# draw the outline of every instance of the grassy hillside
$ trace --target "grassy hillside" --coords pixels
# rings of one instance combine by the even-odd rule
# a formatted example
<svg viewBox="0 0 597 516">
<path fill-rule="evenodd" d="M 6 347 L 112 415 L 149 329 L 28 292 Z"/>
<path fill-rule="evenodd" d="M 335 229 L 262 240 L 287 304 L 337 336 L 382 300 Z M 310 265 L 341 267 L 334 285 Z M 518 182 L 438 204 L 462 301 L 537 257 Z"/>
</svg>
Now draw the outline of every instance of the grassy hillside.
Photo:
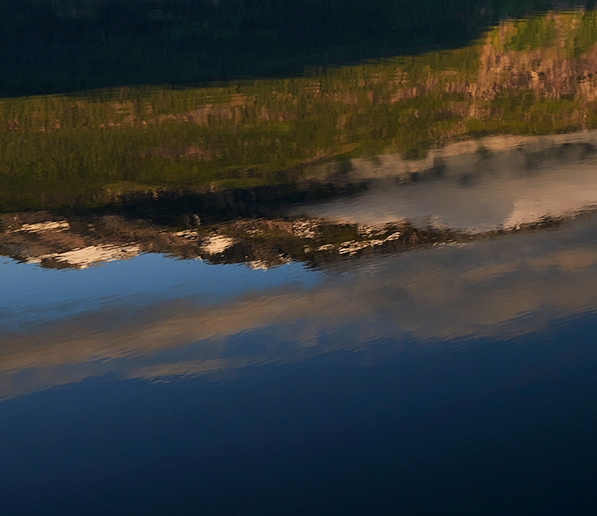
<svg viewBox="0 0 597 516">
<path fill-rule="evenodd" d="M 199 87 L 147 86 L 94 90 L 76 94 L 5 98 L 0 101 L 0 207 L 1 211 L 56 208 L 63 206 L 98 206 L 114 201 L 121 193 L 166 188 L 209 190 L 273 184 L 289 181 L 288 169 L 294 169 L 293 180 L 300 178 L 303 168 L 313 163 L 398 151 L 407 159 L 421 158 L 427 149 L 454 140 L 494 133 L 531 134 L 562 132 L 597 127 L 597 84 L 593 78 L 597 52 L 597 16 L 593 10 L 567 13 L 550 13 L 519 21 L 507 21 L 487 33 L 478 42 L 465 47 L 324 70 L 294 78 L 230 81 Z"/>
</svg>

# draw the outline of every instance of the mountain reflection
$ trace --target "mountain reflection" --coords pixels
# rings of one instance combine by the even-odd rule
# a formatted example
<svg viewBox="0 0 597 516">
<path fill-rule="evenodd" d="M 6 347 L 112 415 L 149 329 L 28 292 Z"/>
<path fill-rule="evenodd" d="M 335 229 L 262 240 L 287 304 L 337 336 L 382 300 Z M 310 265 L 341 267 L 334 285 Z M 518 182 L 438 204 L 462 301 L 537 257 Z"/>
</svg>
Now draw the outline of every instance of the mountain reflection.
<svg viewBox="0 0 597 516">
<path fill-rule="evenodd" d="M 0 99 L 0 210 L 4 212 L 108 206 L 167 192 L 203 193 L 285 185 L 291 190 L 297 183 L 323 179 L 346 172 L 355 159 L 396 153 L 405 161 L 419 161 L 451 143 L 498 134 L 525 135 L 564 133 L 597 129 L 596 74 L 597 15 L 594 11 L 552 12 L 522 20 L 503 21 L 475 43 L 466 47 L 325 70 L 313 76 L 228 82 L 220 85 L 179 89 L 168 87 L 133 87 L 116 90 L 96 90 L 80 94 Z"/>
<path fill-rule="evenodd" d="M 0 505 L 4 514 L 344 514 L 588 514 L 597 461 L 597 346 L 597 0 L 0 0 L 0 444 Z"/>
<path fill-rule="evenodd" d="M 541 331 L 555 320 L 582 315 L 597 303 L 597 249 L 594 238 L 597 219 L 591 214 L 556 232 L 519 233 L 513 236 L 465 245 L 426 249 L 396 257 L 361 258 L 347 270 L 341 263 L 331 268 L 324 279 L 313 286 L 283 285 L 253 292 L 241 292 L 228 300 L 210 301 L 210 297 L 186 298 L 168 302 L 156 301 L 147 306 L 121 305 L 117 300 L 75 316 L 60 317 L 15 331 L 2 330 L 1 396 L 6 397 L 109 372 L 129 377 L 155 378 L 229 371 L 250 365 L 299 360 L 340 349 L 369 350 L 373 360 L 380 341 L 400 346 L 400 336 L 409 335 L 423 344 L 483 337 L 501 338 Z"/>
<path fill-rule="evenodd" d="M 20 212 L 0 216 L 0 252 L 17 260 L 52 268 L 81 268 L 151 252 L 184 258 L 201 258 L 213 263 L 244 263 L 254 268 L 266 268 L 297 260 L 315 267 L 361 254 L 399 252 L 430 245 L 494 237 L 512 232 L 537 230 L 560 225 L 597 205 L 597 179 L 595 175 L 597 132 L 587 132 L 547 137 L 493 137 L 449 145 L 423 160 L 415 161 L 388 154 L 374 159 L 355 159 L 339 174 L 337 165 L 326 165 L 329 175 L 327 180 L 298 182 L 290 188 L 249 189 L 176 196 L 170 193 L 105 211 L 94 211 L 57 215 L 44 212 Z"/>
<path fill-rule="evenodd" d="M 57 93 L 93 88 L 114 87 L 136 84 L 192 83 L 241 77 L 256 77 L 301 74 L 309 68 L 346 64 L 440 48 L 452 48 L 469 43 L 502 17 L 524 16 L 551 8 L 579 8 L 587 3 L 578 1 L 523 0 L 515 3 L 498 0 L 451 0 L 420 0 L 416 2 L 384 0 L 323 0 L 316 2 L 305 0 L 193 0 L 22 0 L 18 2 L 3 0 L 0 4 L 0 27 L 4 43 L 0 48 L 0 96 Z"/>
<path fill-rule="evenodd" d="M 284 283 L 255 291 L 244 287 L 222 301 L 216 287 L 207 294 L 124 306 L 110 297 L 101 306 L 70 317 L 59 314 L 16 330 L 0 321 L 0 398 L 13 396 L 106 373 L 145 378 L 219 372 L 277 361 L 294 361 L 348 347 L 369 350 L 372 342 L 389 341 L 393 347 L 404 334 L 428 343 L 543 331 L 549 321 L 580 316 L 595 307 L 597 175 L 597 14 L 594 10 L 549 11 L 550 2 L 523 2 L 515 12 L 498 2 L 475 3 L 475 16 L 467 23 L 460 16 L 471 2 L 375 2 L 366 8 L 380 14 L 366 19 L 382 25 L 379 41 L 365 41 L 358 52 L 352 45 L 372 27 L 344 26 L 312 45 L 306 55 L 288 58 L 288 48 L 308 36 L 305 26 L 283 37 L 284 28 L 259 17 L 259 2 L 247 2 L 241 17 L 217 17 L 228 9 L 236 13 L 237 2 L 111 2 L 45 2 L 48 30 L 10 57 L 2 74 L 12 74 L 19 91 L 58 94 L 16 97 L 4 76 L 5 98 L 0 100 L 0 254 L 49 274 L 87 274 L 90 266 L 131 259 L 134 267 L 142 254 L 157 253 L 176 259 L 199 259 L 210 265 L 246 264 L 243 275 L 292 263 L 305 265 L 304 275 L 323 274 L 316 286 L 296 288 Z M 105 62 L 96 81 L 88 71 L 128 43 L 114 38 L 118 9 L 143 43 L 158 32 L 175 41 L 157 59 L 154 75 L 140 48 L 128 49 L 123 62 Z M 320 2 L 305 14 L 310 20 L 328 6 L 333 14 L 346 5 L 352 21 L 364 2 Z M 437 41 L 417 42 L 410 50 L 403 41 L 421 24 L 432 24 Z M 1 8 L 21 12 L 22 25 L 2 26 L 5 33 L 26 28 L 34 1 L 10 6 L 4 1 Z M 83 57 L 51 72 L 56 81 L 43 82 L 55 60 L 70 54 L 81 43 Z M 199 42 L 205 67 L 174 75 L 194 53 Z M 336 49 L 350 48 L 321 62 L 321 50 L 346 29 Z M 172 83 L 245 76 L 240 80 L 174 88 Z M 251 57 L 244 67 L 229 60 L 243 41 Z M 87 46 L 100 37 L 105 44 L 94 58 L 82 64 Z M 421 10 L 409 27 L 394 23 L 409 9 Z M 179 260 L 166 260 L 150 274 L 176 269 Z M 304 73 L 306 64 L 348 64 Z M 165 69 L 171 52 L 187 49 Z M 53 44 L 33 59 L 34 50 L 51 40 Z M 324 23 L 312 26 L 316 37 L 325 34 Z M 293 12 L 290 2 L 277 2 L 282 12 Z M 83 88 L 123 85 L 128 86 L 63 93 Z M 284 74 L 274 63 L 285 54 Z M 129 60 L 134 63 L 129 75 L 120 73 Z M 387 37 L 400 33 L 401 37 L 388 47 Z M 81 28 L 95 28 L 86 40 Z"/>
</svg>

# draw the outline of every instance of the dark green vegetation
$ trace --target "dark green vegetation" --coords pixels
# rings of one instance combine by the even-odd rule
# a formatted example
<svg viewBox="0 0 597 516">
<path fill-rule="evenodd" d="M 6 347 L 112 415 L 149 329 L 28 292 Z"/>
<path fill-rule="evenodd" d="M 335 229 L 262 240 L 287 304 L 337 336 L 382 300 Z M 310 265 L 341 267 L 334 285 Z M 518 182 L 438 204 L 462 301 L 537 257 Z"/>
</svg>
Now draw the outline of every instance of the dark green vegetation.
<svg viewBox="0 0 597 516">
<path fill-rule="evenodd" d="M 306 68 L 354 63 L 359 61 L 464 45 L 475 39 L 501 18 L 525 16 L 554 6 L 552 0 L 367 0 L 0 0 L 0 96 L 20 96 L 126 85 L 188 83 L 244 77 L 302 74 Z"/>
<path fill-rule="evenodd" d="M 229 194 L 252 197 L 257 188 L 285 187 L 272 197 L 297 194 L 309 180 L 325 180 L 351 170 L 351 159 L 393 152 L 410 161 L 424 158 L 428 149 L 457 140 L 493 134 L 545 134 L 597 128 L 596 82 L 597 16 L 594 11 L 548 13 L 517 21 L 504 21 L 473 44 L 451 50 L 442 50 L 331 69 L 287 79 L 268 78 L 230 81 L 198 87 L 148 86 L 90 90 L 84 93 L 0 99 L 0 211 L 103 207 L 132 198 L 150 198 L 164 192 L 195 194 L 218 191 L 237 192 Z M 95 24 L 111 9 L 148 9 L 149 2 L 127 3 L 91 2 L 79 4 L 78 18 L 44 16 L 58 24 Z M 113 32 L 143 42 L 153 24 Z M 5 32 L 25 25 L 22 12 L 11 25 L 2 17 Z M 157 15 L 155 28 L 176 19 L 162 11 Z M 137 16 L 111 15 L 111 23 L 142 19 Z M 23 39 L 25 46 L 43 40 L 43 34 Z M 210 12 L 232 6 L 224 1 L 205 9 Z M 198 9 L 202 2 L 183 4 L 187 9 Z M 26 13 L 41 13 L 41 2 Z M 56 1 L 51 8 L 58 10 L 68 4 Z M 407 3 L 425 10 L 432 4 Z M 150 48 L 138 55 L 154 57 Z M 314 4 L 315 12 L 329 3 Z M 173 69 L 185 69 L 173 60 Z M 252 11 L 248 1 L 244 17 Z M 82 48 L 81 56 L 93 57 Z M 222 19 L 233 20 L 231 13 Z"/>
</svg>

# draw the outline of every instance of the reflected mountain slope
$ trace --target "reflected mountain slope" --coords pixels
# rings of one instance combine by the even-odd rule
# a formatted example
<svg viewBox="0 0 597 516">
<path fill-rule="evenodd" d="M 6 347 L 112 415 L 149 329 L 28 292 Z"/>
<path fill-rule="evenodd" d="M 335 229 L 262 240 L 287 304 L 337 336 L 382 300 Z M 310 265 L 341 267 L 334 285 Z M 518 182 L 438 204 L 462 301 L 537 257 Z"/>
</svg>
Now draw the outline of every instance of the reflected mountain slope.
<svg viewBox="0 0 597 516">
<path fill-rule="evenodd" d="M 187 298 L 137 307 L 107 301 L 103 308 L 24 327 L 18 331 L 2 331 L 2 397 L 116 371 L 123 376 L 150 378 L 209 373 L 277 361 L 295 361 L 340 349 L 376 349 L 376 343 L 408 335 L 426 343 L 456 340 L 475 342 L 482 337 L 503 338 L 541 331 L 556 320 L 579 316 L 596 307 L 597 256 L 594 214 L 557 231 L 522 234 L 469 244 L 425 249 L 396 257 L 364 257 L 347 268 L 340 264 L 328 269 L 326 277 L 313 286 L 283 285 L 255 292 L 245 292 L 224 301 L 210 301 L 210 297 Z M 258 346 L 241 344 L 245 342 L 263 342 Z"/>
<path fill-rule="evenodd" d="M 307 70 L 442 48 L 452 48 L 469 43 L 501 18 L 525 16 L 554 7 L 561 9 L 585 7 L 592 2 L 573 1 L 569 3 L 544 0 L 505 1 L 437 0 L 402 1 L 382 0 L 321 0 L 242 0 L 23 0 L 18 2 L 3 0 L 0 4 L 0 59 L 3 64 L 0 74 L 0 96 L 62 93 L 87 89 L 136 85 L 191 83 L 247 77 L 301 75 Z"/>
<path fill-rule="evenodd" d="M 269 268 L 293 261 L 319 266 L 363 254 L 395 253 L 432 245 L 492 238 L 511 233 L 557 227 L 597 207 L 597 131 L 545 137 L 490 137 L 470 142 L 448 145 L 420 162 L 389 154 L 374 159 L 354 159 L 341 173 L 336 166 L 326 165 L 328 180 L 296 182 L 292 187 L 242 189 L 191 195 L 154 195 L 109 210 L 83 211 L 76 213 L 20 212 L 0 216 L 0 253 L 26 263 L 36 263 L 48 268 L 82 268 L 111 261 L 133 258 L 141 253 L 158 253 L 185 259 L 200 258 L 213 263 L 243 263 L 254 268 Z"/>
<path fill-rule="evenodd" d="M 551 319 L 580 317 L 594 306 L 594 210 L 597 203 L 597 13 L 579 9 L 502 21 L 469 46 L 326 70 L 311 76 L 231 82 L 194 88 L 153 87 L 94 90 L 77 94 L 2 99 L 0 115 L 0 253 L 20 263 L 19 267 L 42 267 L 47 274 L 87 274 L 89 267 L 128 260 L 134 268 L 144 254 L 157 253 L 168 257 L 160 266 L 174 270 L 180 259 L 199 259 L 210 267 L 246 264 L 245 274 L 305 264 L 304 276 L 322 274 L 324 278 L 308 287 L 289 283 L 255 290 L 247 288 L 224 300 L 214 292 L 124 307 L 108 297 L 97 307 L 72 316 L 56 313 L 19 329 L 2 323 L 4 397 L 110 372 L 146 378 L 227 370 L 253 363 L 293 360 L 345 346 L 341 336 L 350 331 L 352 345 L 366 347 L 372 342 L 409 334 L 425 342 L 540 332 Z M 285 344 L 251 353 L 229 354 L 229 343 L 244 335 L 256 335 Z M 89 2 L 62 16 L 81 24 L 96 19 L 111 2 Z M 169 17 L 156 7 L 158 25 Z M 20 384 L 22 370 L 33 376 Z"/>
<path fill-rule="evenodd" d="M 323 71 L 319 76 L 234 82 L 211 87 L 183 89 L 151 88 L 92 91 L 82 95 L 33 97 L 0 100 L 0 212 L 99 207 L 128 202 L 132 198 L 171 192 L 200 193 L 294 184 L 327 178 L 330 173 L 342 173 L 351 167 L 352 159 L 398 153 L 403 160 L 416 162 L 452 143 L 495 134 L 536 135 L 590 130 L 597 127 L 596 74 L 597 16 L 593 10 L 562 13 L 555 12 L 525 20 L 504 21 L 475 44 L 464 48 Z"/>
<path fill-rule="evenodd" d="M 0 420 L 0 506 L 8 514 L 326 514 L 592 514 L 591 478 L 596 477 L 597 305 L 597 9 L 594 2 L 537 0 L 320 0 L 0 0 Z"/>
</svg>

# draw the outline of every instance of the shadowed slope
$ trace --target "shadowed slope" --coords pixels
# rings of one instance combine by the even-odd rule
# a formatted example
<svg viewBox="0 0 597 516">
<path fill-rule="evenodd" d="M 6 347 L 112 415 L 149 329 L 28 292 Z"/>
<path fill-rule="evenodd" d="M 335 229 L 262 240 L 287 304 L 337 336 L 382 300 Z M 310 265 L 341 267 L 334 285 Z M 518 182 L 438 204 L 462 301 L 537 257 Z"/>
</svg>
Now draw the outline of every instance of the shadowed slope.
<svg viewBox="0 0 597 516">
<path fill-rule="evenodd" d="M 462 46 L 475 39 L 501 18 L 524 16 L 554 7 L 552 0 L 525 0 L 518 2 L 503 0 L 370 0 L 366 2 L 358 0 L 68 0 L 0 0 L 0 97 L 67 92 L 85 89 L 128 85 L 193 83 L 242 77 L 284 76 L 302 74 L 307 68 L 355 63 L 364 60 Z M 578 7 L 579 2 L 571 2 L 569 7 Z"/>
</svg>

